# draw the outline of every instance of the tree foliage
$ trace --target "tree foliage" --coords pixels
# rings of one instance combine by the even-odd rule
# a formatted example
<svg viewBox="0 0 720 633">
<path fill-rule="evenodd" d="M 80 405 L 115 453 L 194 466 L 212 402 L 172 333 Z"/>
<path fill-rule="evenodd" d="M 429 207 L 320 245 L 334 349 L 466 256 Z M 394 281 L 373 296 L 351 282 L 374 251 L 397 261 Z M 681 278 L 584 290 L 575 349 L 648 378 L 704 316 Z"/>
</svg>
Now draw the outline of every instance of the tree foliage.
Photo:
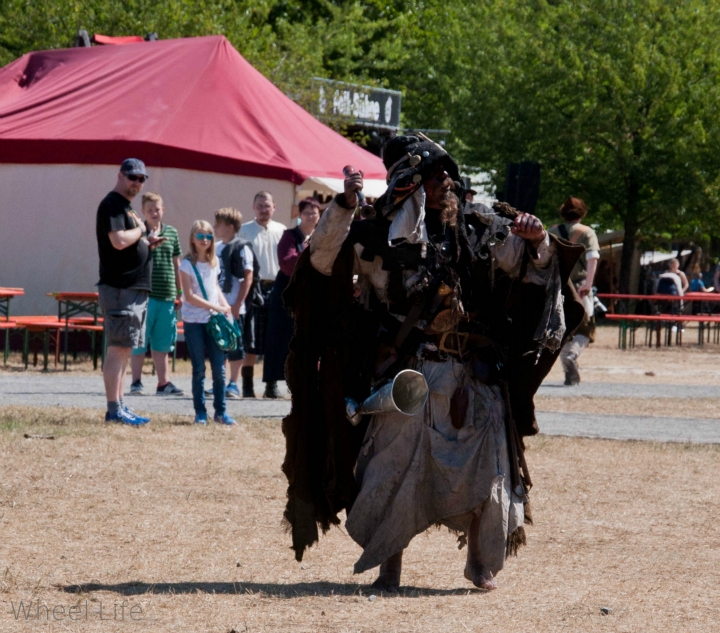
<svg viewBox="0 0 720 633">
<path fill-rule="evenodd" d="M 535 0 L 508 5 L 499 20 L 495 45 L 490 52 L 492 90 L 465 112 L 462 137 L 468 148 L 468 159 L 482 165 L 532 159 L 542 163 L 541 214 L 551 218 L 568 193 L 584 198 L 592 209 L 592 221 L 606 228 L 623 228 L 626 234 L 620 288 L 630 290 L 630 266 L 638 240 L 663 234 L 703 240 L 719 225 L 719 207 L 717 139 L 720 60 L 715 43 L 720 32 L 720 11 L 715 3 L 693 0 L 675 4 L 657 0 L 598 0 L 592 3 Z M 483 95 L 488 77 L 479 78 L 472 93 Z"/>
<path fill-rule="evenodd" d="M 720 33 L 720 6 L 708 0 L 669 3 L 663 0 L 493 0 L 179 0 L 158 3 L 143 0 L 0 0 L 0 63 L 6 63 L 30 50 L 70 46 L 77 29 L 112 35 L 143 34 L 156 31 L 162 38 L 222 34 L 254 65 L 287 93 L 302 102 L 313 76 L 389 87 L 403 91 L 403 118 L 406 126 L 451 129 L 450 148 L 461 162 L 497 172 L 500 186 L 507 163 L 532 159 L 543 164 L 539 213 L 549 221 L 567 194 L 583 197 L 591 208 L 591 221 L 605 229 L 623 228 L 628 237 L 623 258 L 623 285 L 628 289 L 630 264 L 637 241 L 665 236 L 702 240 L 720 235 L 720 158 L 714 150 L 720 138 L 718 79 L 720 58 L 715 44 Z"/>
</svg>

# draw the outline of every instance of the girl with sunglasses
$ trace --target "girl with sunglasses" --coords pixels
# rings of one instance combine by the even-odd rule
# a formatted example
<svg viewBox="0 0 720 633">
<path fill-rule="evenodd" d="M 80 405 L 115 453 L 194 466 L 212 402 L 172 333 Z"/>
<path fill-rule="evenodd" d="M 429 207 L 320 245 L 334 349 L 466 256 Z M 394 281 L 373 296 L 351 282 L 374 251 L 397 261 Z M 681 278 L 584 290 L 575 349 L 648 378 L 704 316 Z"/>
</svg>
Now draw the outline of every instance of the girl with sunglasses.
<svg viewBox="0 0 720 633">
<path fill-rule="evenodd" d="M 212 226 L 206 221 L 199 220 L 193 223 L 190 238 L 190 251 L 179 267 L 182 290 L 182 313 L 184 324 L 185 339 L 192 366 L 192 390 L 195 413 L 195 423 L 205 425 L 208 420 L 204 389 L 205 367 L 205 354 L 209 358 L 212 372 L 213 390 L 214 422 L 227 425 L 237 424 L 226 412 L 225 381 L 225 353 L 219 348 L 205 327 L 213 311 L 230 316 L 231 308 L 220 289 L 218 280 L 219 264 L 215 251 L 215 240 Z"/>
</svg>

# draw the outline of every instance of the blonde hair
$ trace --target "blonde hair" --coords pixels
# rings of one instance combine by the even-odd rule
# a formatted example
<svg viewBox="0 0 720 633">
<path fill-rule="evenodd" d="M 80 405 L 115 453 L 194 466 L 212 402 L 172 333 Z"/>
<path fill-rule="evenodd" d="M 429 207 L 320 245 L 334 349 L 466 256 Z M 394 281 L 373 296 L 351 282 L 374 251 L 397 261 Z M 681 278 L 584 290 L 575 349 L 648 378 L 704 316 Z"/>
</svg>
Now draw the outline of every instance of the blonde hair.
<svg viewBox="0 0 720 633">
<path fill-rule="evenodd" d="M 242 215 L 236 208 L 226 208 L 228 207 L 217 210 L 215 214 L 215 221 L 221 223 L 232 226 L 237 233 L 240 229 L 242 224 Z"/>
<path fill-rule="evenodd" d="M 143 193 L 142 198 L 141 206 L 144 206 L 148 202 L 157 202 L 159 206 L 163 206 L 163 202 L 162 197 L 158 194 L 150 192 L 145 192 L 147 193 Z"/>
<path fill-rule="evenodd" d="M 204 220 L 198 220 L 193 223 L 191 230 L 189 242 L 190 248 L 189 252 L 186 257 L 192 264 L 197 264 L 198 258 L 198 252 L 194 242 L 194 237 L 197 232 L 209 233 L 214 235 L 213 227 L 210 223 Z M 215 250 L 215 240 L 213 239 L 210 243 L 210 247 L 208 251 L 208 261 L 212 267 L 219 265 Z"/>
</svg>

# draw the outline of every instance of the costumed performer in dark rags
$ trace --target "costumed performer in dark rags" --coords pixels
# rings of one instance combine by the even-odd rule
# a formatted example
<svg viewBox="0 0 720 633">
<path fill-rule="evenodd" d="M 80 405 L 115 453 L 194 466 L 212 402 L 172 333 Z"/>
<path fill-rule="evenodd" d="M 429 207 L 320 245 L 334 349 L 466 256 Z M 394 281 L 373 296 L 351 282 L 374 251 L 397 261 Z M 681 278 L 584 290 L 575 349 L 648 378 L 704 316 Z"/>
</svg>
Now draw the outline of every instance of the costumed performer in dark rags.
<svg viewBox="0 0 720 633">
<path fill-rule="evenodd" d="M 388 189 L 374 204 L 374 216 L 360 220 L 358 193 L 364 184 L 360 172 L 345 177 L 344 191 L 329 204 L 296 268 L 284 297 L 295 318 L 295 331 L 286 368 L 294 406 L 282 425 L 286 440 L 285 473 L 289 482 L 286 518 L 297 560 L 332 524 L 339 524 L 338 511 L 347 510 L 347 532 L 364 550 L 353 570 L 358 573 L 380 566 L 376 589 L 394 592 L 400 584 L 403 551 L 414 536 L 439 523 L 450 528 L 467 548 L 465 578 L 484 590 L 497 588 L 496 576 L 526 538 L 523 525 L 531 520 L 528 497 L 531 482 L 524 455 L 523 436 L 538 433 L 532 397 L 585 312 L 567 278 L 583 249 L 548 235 L 538 218 L 501 203 L 492 208 L 465 201 L 456 163 L 444 149 L 423 136 L 400 136 L 389 140 L 384 152 Z M 429 388 L 429 398 L 416 416 L 389 410 L 363 416 L 355 427 L 346 418 L 346 398 L 361 403 L 407 368 L 421 373 Z"/>
</svg>

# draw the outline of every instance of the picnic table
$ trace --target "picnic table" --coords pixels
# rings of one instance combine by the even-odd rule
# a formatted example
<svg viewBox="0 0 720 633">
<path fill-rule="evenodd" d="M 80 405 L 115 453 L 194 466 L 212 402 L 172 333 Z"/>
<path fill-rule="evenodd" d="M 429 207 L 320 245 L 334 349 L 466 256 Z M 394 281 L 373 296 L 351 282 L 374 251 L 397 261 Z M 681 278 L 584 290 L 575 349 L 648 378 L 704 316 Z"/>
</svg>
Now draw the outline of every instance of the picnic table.
<svg viewBox="0 0 720 633">
<path fill-rule="evenodd" d="M 0 321 L 10 321 L 10 302 L 15 297 L 24 295 L 24 289 L 18 288 L 0 287 Z"/>
<path fill-rule="evenodd" d="M 46 294 L 58 300 L 58 321 L 64 321 L 65 325 L 64 332 L 64 360 L 63 369 L 67 371 L 67 364 L 69 333 L 71 321 L 87 316 L 92 318 L 92 322 L 86 325 L 98 326 L 98 292 L 52 292 Z M 93 344 L 93 349 L 95 345 L 95 329 L 91 329 Z M 95 354 L 93 350 L 93 356 L 95 360 Z"/>
<path fill-rule="evenodd" d="M 635 333 L 637 325 L 643 322 L 646 326 L 646 344 L 652 345 L 653 333 L 657 347 L 661 346 L 661 334 L 663 327 L 665 331 L 664 341 L 666 345 L 672 345 L 673 325 L 675 329 L 675 344 L 682 345 L 682 324 L 690 322 L 698 322 L 698 344 L 703 346 L 706 333 L 709 341 L 711 332 L 714 332 L 713 342 L 720 342 L 720 316 L 697 314 L 690 315 L 676 314 L 609 314 L 604 315 L 606 319 L 620 322 L 618 345 L 622 349 L 635 346 Z M 676 295 L 640 295 L 636 294 L 606 293 L 598 294 L 598 298 L 611 301 L 636 300 L 677 302 L 682 301 L 692 302 L 697 301 L 713 303 L 720 302 L 720 293 L 690 292 L 682 296 Z"/>
<path fill-rule="evenodd" d="M 54 358 L 56 368 L 59 362 L 60 342 L 60 333 L 69 328 L 73 330 L 89 331 L 93 336 L 93 346 L 92 350 L 95 368 L 97 364 L 96 351 L 94 341 L 95 332 L 102 332 L 102 325 L 93 323 L 92 317 L 80 317 L 71 319 L 69 323 L 48 316 L 20 316 L 15 319 L 16 328 L 23 330 L 24 334 L 22 358 L 26 369 L 29 363 L 30 345 L 33 340 L 38 340 L 42 341 L 43 357 L 43 369 L 47 370 L 49 362 L 49 352 L 50 344 L 54 341 Z M 33 365 L 37 363 L 37 353 L 36 351 Z"/>
<path fill-rule="evenodd" d="M 713 342 L 720 342 L 720 315 L 672 315 L 668 314 L 646 315 L 606 314 L 604 318 L 620 322 L 619 339 L 619 348 L 624 349 L 635 346 L 635 336 L 636 326 L 641 323 L 654 326 L 651 331 L 649 327 L 646 331 L 646 344 L 652 346 L 652 334 L 655 333 L 656 347 L 661 347 L 661 330 L 665 329 L 664 341 L 667 346 L 672 344 L 673 325 L 675 329 L 675 344 L 682 345 L 682 324 L 690 322 L 698 322 L 698 344 L 703 346 L 706 332 L 709 338 L 710 331 L 714 332 Z"/>
<path fill-rule="evenodd" d="M 15 321 L 11 319 L 11 314 L 10 307 L 11 301 L 14 297 L 24 295 L 24 290 L 21 288 L 16 288 L 0 287 L 0 329 L 5 330 L 5 340 L 3 356 L 5 365 L 7 363 L 9 352 L 10 330 L 16 329 Z"/>
<path fill-rule="evenodd" d="M 659 301 L 685 301 L 689 302 L 700 301 L 713 303 L 720 302 L 720 293 L 692 292 L 688 292 L 681 296 L 677 295 L 662 295 L 658 294 L 652 295 L 627 294 L 611 293 L 603 293 L 597 294 L 598 298 L 611 301 L 634 300 Z"/>
</svg>

